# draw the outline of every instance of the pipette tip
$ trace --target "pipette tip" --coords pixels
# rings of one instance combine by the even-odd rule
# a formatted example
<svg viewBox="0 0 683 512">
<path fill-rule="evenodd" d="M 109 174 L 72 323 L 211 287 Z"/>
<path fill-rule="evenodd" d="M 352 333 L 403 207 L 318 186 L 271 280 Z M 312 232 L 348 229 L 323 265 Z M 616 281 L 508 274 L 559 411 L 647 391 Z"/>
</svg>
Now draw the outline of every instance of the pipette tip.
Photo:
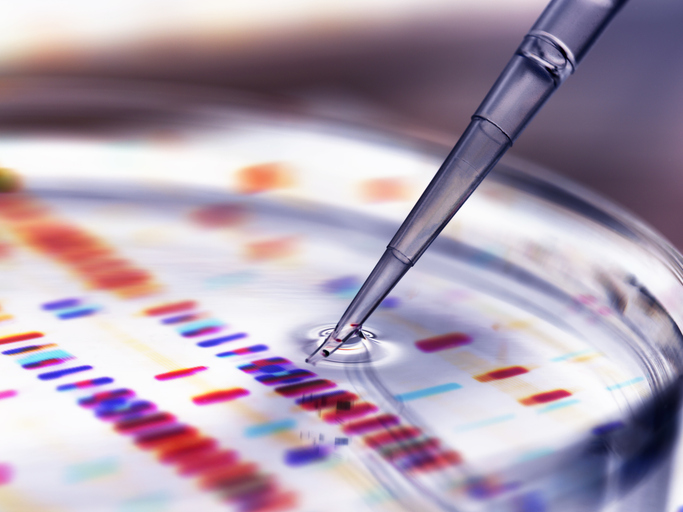
<svg viewBox="0 0 683 512">
<path fill-rule="evenodd" d="M 349 339 L 360 332 L 361 326 L 358 322 L 340 327 L 339 325 L 329 334 L 325 340 L 306 360 L 307 363 L 314 365 L 323 359 L 327 358 L 337 350 Z"/>
<path fill-rule="evenodd" d="M 314 365 L 323 359 L 328 357 L 342 345 L 343 341 L 340 339 L 335 339 L 329 336 L 322 345 L 319 346 L 306 360 L 307 363 Z"/>
</svg>

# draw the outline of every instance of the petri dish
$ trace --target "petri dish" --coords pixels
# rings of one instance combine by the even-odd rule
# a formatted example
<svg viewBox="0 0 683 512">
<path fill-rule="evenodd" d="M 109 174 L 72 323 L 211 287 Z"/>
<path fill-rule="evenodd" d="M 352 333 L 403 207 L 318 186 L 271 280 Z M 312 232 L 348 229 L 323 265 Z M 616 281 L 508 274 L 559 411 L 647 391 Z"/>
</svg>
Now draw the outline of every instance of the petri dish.
<svg viewBox="0 0 683 512">
<path fill-rule="evenodd" d="M 646 226 L 614 205 L 558 177 L 514 160 L 499 165 L 431 248 L 365 325 L 364 335 L 315 368 L 303 362 L 337 320 L 439 163 L 445 148 L 273 109 L 173 102 L 174 94 L 70 83 L 61 89 L 40 87 L 13 103 L 14 126 L 0 137 L 1 312 L 0 323 L 0 509 L 9 511 L 366 510 L 530 511 L 653 510 L 665 507 L 676 431 L 681 367 L 681 256 Z"/>
</svg>

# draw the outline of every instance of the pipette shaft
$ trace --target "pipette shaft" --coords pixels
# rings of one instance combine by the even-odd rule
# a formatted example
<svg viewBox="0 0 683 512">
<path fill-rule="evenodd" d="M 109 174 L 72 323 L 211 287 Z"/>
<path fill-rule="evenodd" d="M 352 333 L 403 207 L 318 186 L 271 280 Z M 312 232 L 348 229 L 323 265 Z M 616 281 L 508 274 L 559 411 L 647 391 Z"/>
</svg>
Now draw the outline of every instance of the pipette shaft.
<svg viewBox="0 0 683 512">
<path fill-rule="evenodd" d="M 429 246 L 552 94 L 576 68 L 592 45 L 626 0 L 554 0 L 548 5 L 525 38 L 473 116 L 469 125 L 389 244 L 385 252 L 329 336 L 306 361 L 313 364 L 337 350 L 342 344 L 360 330 L 365 321 Z"/>
</svg>

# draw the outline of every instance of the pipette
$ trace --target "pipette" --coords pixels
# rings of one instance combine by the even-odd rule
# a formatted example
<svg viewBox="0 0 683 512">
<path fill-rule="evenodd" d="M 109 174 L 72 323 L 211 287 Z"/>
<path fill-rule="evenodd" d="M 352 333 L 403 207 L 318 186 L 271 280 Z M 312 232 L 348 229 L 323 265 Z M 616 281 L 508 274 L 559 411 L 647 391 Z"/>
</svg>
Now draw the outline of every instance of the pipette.
<svg viewBox="0 0 683 512">
<path fill-rule="evenodd" d="M 355 335 L 362 335 L 361 326 L 403 276 L 416 262 L 552 94 L 576 68 L 607 25 L 627 0 L 552 0 L 535 23 L 473 116 L 471 122 L 389 244 L 386 250 L 332 332 L 306 361 L 313 364 L 329 356 Z"/>
</svg>

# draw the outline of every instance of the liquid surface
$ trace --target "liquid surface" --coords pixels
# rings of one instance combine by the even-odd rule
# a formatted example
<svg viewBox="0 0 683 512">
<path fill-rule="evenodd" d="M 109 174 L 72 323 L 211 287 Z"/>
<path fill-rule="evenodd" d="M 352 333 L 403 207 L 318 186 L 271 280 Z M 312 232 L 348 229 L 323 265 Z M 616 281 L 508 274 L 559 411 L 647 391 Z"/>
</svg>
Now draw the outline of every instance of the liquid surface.
<svg viewBox="0 0 683 512">
<path fill-rule="evenodd" d="M 559 451 L 603 429 L 617 428 L 625 417 L 653 394 L 653 378 L 629 351 L 612 350 L 620 335 L 604 322 L 615 310 L 597 295 L 560 293 L 510 269 L 489 264 L 500 257 L 464 246 L 424 257 L 366 324 L 364 335 L 315 368 L 303 360 L 323 340 L 376 261 L 413 193 L 408 185 L 428 178 L 419 172 L 430 163 L 400 155 L 397 174 L 327 184 L 310 162 L 234 161 L 223 189 L 196 187 L 226 176 L 174 174 L 180 178 L 161 187 L 110 179 L 106 182 L 54 181 L 29 146 L 6 141 L 4 149 L 18 172 L 24 164 L 26 189 L 0 196 L 1 255 L 0 380 L 0 503 L 2 510 L 172 511 L 199 510 L 400 510 L 416 504 L 428 511 L 459 501 L 485 506 L 511 483 L 486 481 L 485 475 Z M 98 161 L 115 169 L 147 167 L 152 178 L 163 175 L 163 163 L 178 159 L 184 144 L 136 147 L 107 144 L 80 145 L 41 142 L 54 167 L 69 161 L 77 169 Z M 325 209 L 315 202 L 341 183 L 356 202 Z M 518 206 L 493 192 L 491 200 L 513 216 Z M 186 156 L 211 160 L 193 141 Z M 361 152 L 358 159 L 372 165 L 372 154 Z M 536 245 L 513 249 L 527 255 Z"/>
</svg>

